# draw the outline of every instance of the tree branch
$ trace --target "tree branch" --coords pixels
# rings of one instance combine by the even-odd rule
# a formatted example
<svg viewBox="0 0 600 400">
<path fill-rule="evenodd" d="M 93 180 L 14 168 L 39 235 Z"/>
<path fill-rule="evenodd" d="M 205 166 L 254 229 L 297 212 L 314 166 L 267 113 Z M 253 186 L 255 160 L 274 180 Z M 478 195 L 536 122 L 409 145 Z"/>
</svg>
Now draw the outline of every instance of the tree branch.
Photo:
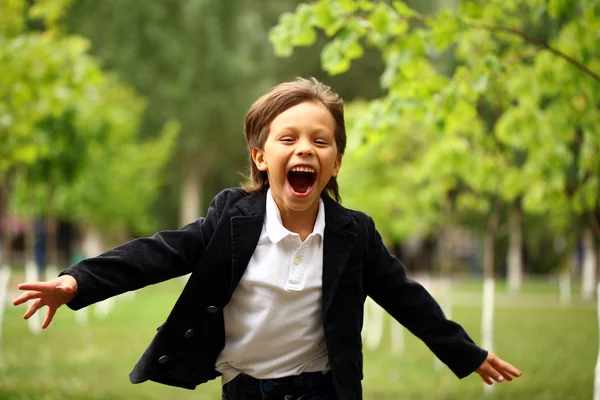
<svg viewBox="0 0 600 400">
<path fill-rule="evenodd" d="M 495 32 L 501 32 L 516 35 L 520 37 L 526 41 L 536 45 L 541 48 L 546 50 L 570 63 L 599 82 L 600 82 L 600 75 L 590 69 L 581 63 L 564 53 L 542 41 L 527 34 L 514 28 L 510 28 L 484 24 L 470 24 L 470 26 Z"/>
<path fill-rule="evenodd" d="M 467 25 L 473 28 L 483 29 L 494 32 L 500 32 L 518 36 L 530 43 L 534 44 L 540 48 L 546 50 L 563 59 L 591 77 L 600 83 L 600 75 L 573 58 L 548 44 L 526 33 L 514 28 L 510 28 L 494 25 L 473 23 L 465 21 Z M 420 15 L 403 19 L 409 23 L 414 22 L 425 22 L 437 19 L 435 15 Z"/>
<path fill-rule="evenodd" d="M 594 214 L 591 210 L 588 210 L 587 213 L 590 224 L 590 225 L 596 236 L 600 239 L 600 225 Z"/>
</svg>

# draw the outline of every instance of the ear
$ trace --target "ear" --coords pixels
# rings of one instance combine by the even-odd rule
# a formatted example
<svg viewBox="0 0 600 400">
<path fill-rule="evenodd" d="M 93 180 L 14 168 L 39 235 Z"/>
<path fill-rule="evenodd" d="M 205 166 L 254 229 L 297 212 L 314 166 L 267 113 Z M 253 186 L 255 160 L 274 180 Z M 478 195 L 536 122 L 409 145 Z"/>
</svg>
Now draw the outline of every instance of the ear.
<svg viewBox="0 0 600 400">
<path fill-rule="evenodd" d="M 333 177 L 337 177 L 340 167 L 341 169 L 342 159 L 342 154 L 341 154 L 339 155 L 338 155 L 334 164 L 334 167 L 332 175 Z"/>
<path fill-rule="evenodd" d="M 255 164 L 260 171 L 267 171 L 267 164 L 264 156 L 264 152 L 261 150 L 255 147 L 256 148 L 253 148 L 251 153 L 252 159 Z"/>
</svg>

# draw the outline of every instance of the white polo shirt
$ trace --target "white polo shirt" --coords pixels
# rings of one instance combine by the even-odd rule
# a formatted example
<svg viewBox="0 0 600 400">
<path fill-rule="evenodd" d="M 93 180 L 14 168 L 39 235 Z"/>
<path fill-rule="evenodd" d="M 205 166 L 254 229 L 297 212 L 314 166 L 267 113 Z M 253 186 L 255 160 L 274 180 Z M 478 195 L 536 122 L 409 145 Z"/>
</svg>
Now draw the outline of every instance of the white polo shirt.
<svg viewBox="0 0 600 400">
<path fill-rule="evenodd" d="M 223 385 L 242 372 L 258 379 L 276 378 L 300 374 L 304 372 L 329 371 L 329 366 L 322 322 L 322 299 L 323 237 L 325 225 L 324 205 L 321 199 L 313 231 L 302 243 L 298 234 L 288 231 L 282 224 L 280 212 L 269 190 L 266 197 L 266 217 L 258 243 L 245 272 L 234 292 L 230 302 L 224 309 L 226 339 L 224 348 L 217 359 L 216 368 L 222 375 Z"/>
</svg>

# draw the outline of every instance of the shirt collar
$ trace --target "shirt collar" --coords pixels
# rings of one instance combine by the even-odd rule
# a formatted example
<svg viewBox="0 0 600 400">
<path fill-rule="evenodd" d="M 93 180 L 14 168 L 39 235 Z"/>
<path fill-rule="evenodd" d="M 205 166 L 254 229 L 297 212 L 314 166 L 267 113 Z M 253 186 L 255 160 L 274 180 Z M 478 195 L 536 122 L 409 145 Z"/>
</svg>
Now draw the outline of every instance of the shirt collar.
<svg viewBox="0 0 600 400">
<path fill-rule="evenodd" d="M 267 237 L 275 244 L 282 240 L 284 237 L 294 234 L 283 226 L 280 212 L 275 202 L 269 188 L 266 198 L 266 211 L 265 222 Z M 324 205 L 322 199 L 319 199 L 319 206 L 317 215 L 313 229 L 313 234 L 316 234 L 323 238 L 325 225 L 325 214 Z"/>
</svg>

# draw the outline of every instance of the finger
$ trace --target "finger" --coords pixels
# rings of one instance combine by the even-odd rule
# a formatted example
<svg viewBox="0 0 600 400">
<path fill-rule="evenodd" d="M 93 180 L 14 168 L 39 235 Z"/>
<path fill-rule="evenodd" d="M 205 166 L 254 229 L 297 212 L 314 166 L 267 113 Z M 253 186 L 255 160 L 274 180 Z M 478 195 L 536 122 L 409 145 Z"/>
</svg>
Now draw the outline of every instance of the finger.
<svg viewBox="0 0 600 400">
<path fill-rule="evenodd" d="M 13 305 L 17 306 L 18 305 L 22 304 L 32 299 L 40 298 L 42 295 L 42 293 L 37 291 L 29 291 L 22 294 L 14 300 L 13 301 Z"/>
<path fill-rule="evenodd" d="M 478 372 L 478 373 L 481 378 L 486 384 L 491 385 L 493 384 L 493 380 L 486 374 Z"/>
<path fill-rule="evenodd" d="M 32 303 L 24 315 L 24 319 L 28 319 L 43 306 L 41 299 L 38 299 Z"/>
<path fill-rule="evenodd" d="M 504 379 L 503 375 L 499 372 L 493 367 L 492 367 L 491 363 L 486 361 L 480 368 L 479 371 L 482 375 L 486 375 L 490 378 L 498 382 L 502 382 Z"/>
<path fill-rule="evenodd" d="M 52 288 L 52 284 L 48 282 L 29 282 L 27 283 L 22 283 L 18 285 L 18 289 L 21 290 L 45 291 Z"/>
<path fill-rule="evenodd" d="M 52 321 L 57 309 L 53 307 L 48 307 L 48 310 L 45 317 L 44 321 L 42 325 L 42 329 L 46 329 L 50 324 Z"/>
<path fill-rule="evenodd" d="M 521 376 L 522 372 L 509 363 L 497 357 L 493 360 L 492 364 L 495 368 L 503 374 L 507 379 L 512 380 L 512 376 L 517 377 Z"/>
</svg>

